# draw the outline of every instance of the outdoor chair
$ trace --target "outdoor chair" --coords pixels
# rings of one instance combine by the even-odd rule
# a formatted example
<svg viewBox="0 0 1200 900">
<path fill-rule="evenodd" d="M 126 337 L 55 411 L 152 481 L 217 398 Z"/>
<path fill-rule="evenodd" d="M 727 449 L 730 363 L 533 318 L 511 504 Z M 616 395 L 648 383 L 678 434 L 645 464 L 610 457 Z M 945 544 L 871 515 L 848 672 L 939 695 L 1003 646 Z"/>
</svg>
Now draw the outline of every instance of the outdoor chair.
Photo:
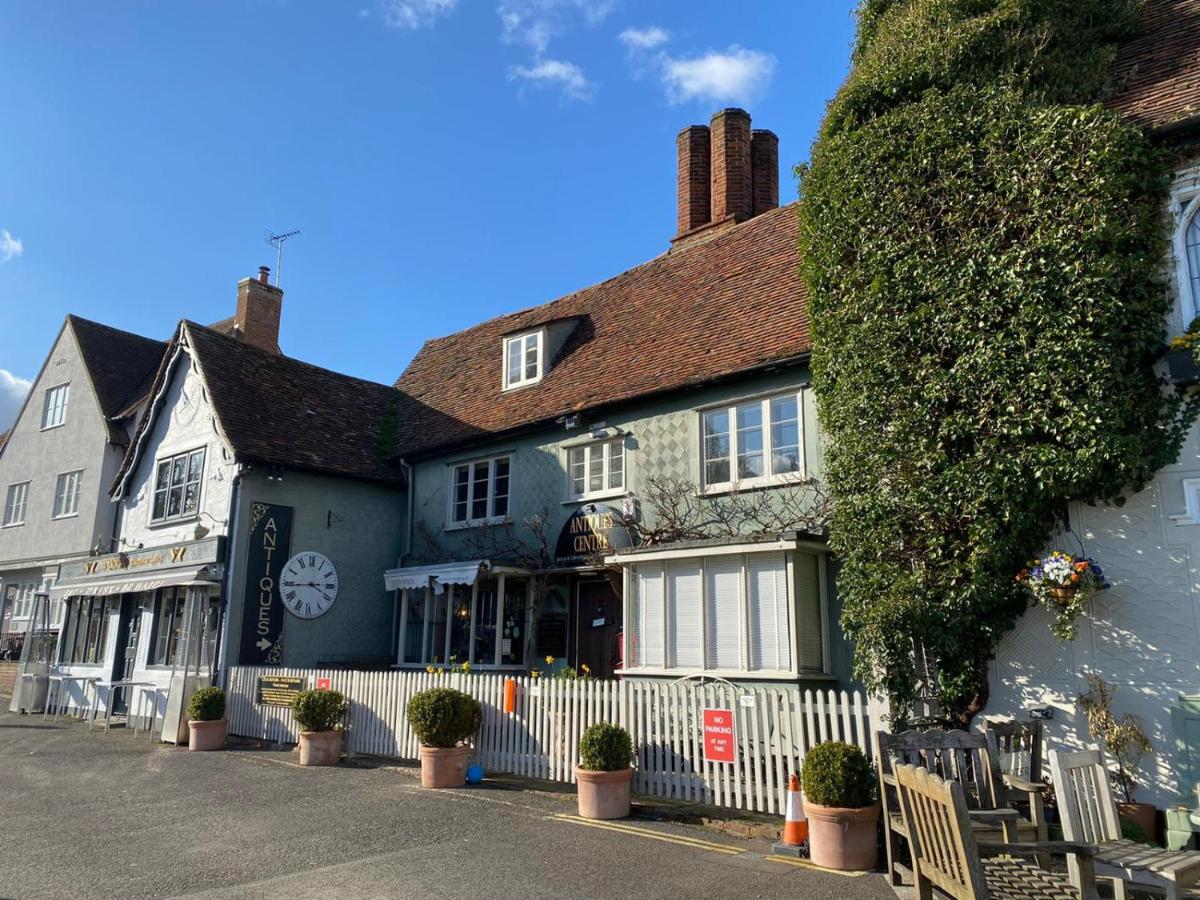
<svg viewBox="0 0 1200 900">
<path fill-rule="evenodd" d="M 902 883 L 896 866 L 897 838 L 907 839 L 908 833 L 895 793 L 894 766 L 902 764 L 919 766 L 962 786 L 969 815 L 979 836 L 985 839 L 1002 839 L 1009 843 L 1045 840 L 1046 834 L 1040 786 L 1026 791 L 1026 799 L 1031 810 L 1030 818 L 1022 817 L 1009 806 L 1009 792 L 999 771 L 994 751 L 987 735 L 981 732 L 935 731 L 893 733 L 877 732 L 876 745 L 888 875 L 893 885 Z"/>
<path fill-rule="evenodd" d="M 994 759 L 1003 780 L 1007 802 L 1021 809 L 1028 808 L 1028 820 L 1034 827 L 1036 835 L 1035 840 L 1044 841 L 1048 839 L 1048 830 L 1044 812 L 1042 764 L 1043 756 L 1043 723 L 1035 719 L 1027 721 L 984 721 L 984 732 L 990 739 Z"/>
<path fill-rule="evenodd" d="M 1070 841 L 1086 842 L 1096 846 L 1095 866 L 1098 876 L 1114 878 L 1114 900 L 1125 900 L 1128 896 L 1127 882 L 1141 889 L 1164 892 L 1168 900 L 1177 900 L 1186 888 L 1200 881 L 1200 851 L 1172 851 L 1122 838 L 1116 803 L 1113 796 L 1109 770 L 1103 751 L 1094 746 L 1084 751 L 1068 752 L 1050 751 L 1049 758 L 1056 798 L 1065 837 Z"/>
<path fill-rule="evenodd" d="M 963 784 L 943 779 L 921 767 L 902 765 L 895 766 L 895 786 L 909 838 L 917 896 L 923 900 L 931 900 L 934 887 L 956 900 L 1098 900 L 1089 847 L 1066 842 L 1042 842 L 1031 844 L 986 843 L 977 842 Z M 1072 875 L 1049 871 L 1018 858 L 1052 853 L 1065 854 L 1076 861 L 1070 868 Z"/>
</svg>

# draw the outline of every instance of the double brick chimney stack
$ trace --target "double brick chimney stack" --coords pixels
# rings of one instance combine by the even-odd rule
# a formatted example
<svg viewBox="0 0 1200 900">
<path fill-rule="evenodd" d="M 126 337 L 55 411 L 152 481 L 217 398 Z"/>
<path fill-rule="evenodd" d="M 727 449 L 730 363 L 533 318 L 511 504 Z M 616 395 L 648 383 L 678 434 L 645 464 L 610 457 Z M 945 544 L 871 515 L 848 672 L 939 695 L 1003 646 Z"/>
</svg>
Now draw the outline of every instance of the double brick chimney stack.
<svg viewBox="0 0 1200 900">
<path fill-rule="evenodd" d="M 274 353 L 281 353 L 278 342 L 283 298 L 283 289 L 269 283 L 269 267 L 261 266 L 257 278 L 246 278 L 239 281 L 237 291 L 237 305 L 233 323 L 236 334 L 244 341 Z"/>
<path fill-rule="evenodd" d="M 777 207 L 779 202 L 778 137 L 768 130 L 752 130 L 750 115 L 742 109 L 730 108 L 714 114 L 710 126 L 688 126 L 679 133 L 677 140 L 678 162 L 678 232 L 671 242 L 677 248 L 723 229 L 718 226 L 735 224 Z"/>
</svg>

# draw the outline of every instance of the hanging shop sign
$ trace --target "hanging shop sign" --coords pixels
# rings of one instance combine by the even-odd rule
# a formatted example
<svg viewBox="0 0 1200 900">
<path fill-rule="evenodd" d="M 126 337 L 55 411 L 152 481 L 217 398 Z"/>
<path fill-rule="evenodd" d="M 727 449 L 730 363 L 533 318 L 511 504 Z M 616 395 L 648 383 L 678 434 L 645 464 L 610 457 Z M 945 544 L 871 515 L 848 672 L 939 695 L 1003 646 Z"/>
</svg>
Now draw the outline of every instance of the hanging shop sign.
<svg viewBox="0 0 1200 900">
<path fill-rule="evenodd" d="M 633 541 L 620 511 L 611 506 L 600 504 L 587 504 L 576 510 L 568 519 L 560 532 L 555 548 L 555 560 L 557 565 L 581 565 L 597 561 L 604 556 L 620 549 L 630 547 Z"/>
<path fill-rule="evenodd" d="M 195 566 L 221 562 L 224 557 L 224 537 L 214 537 L 206 539 L 146 549 L 115 553 L 63 564 L 60 569 L 58 583 L 93 580 L 100 576 L 116 575 L 135 572 L 151 572 L 183 566 Z"/>
<path fill-rule="evenodd" d="M 282 658 L 282 632 L 285 613 L 279 587 L 280 574 L 289 556 L 293 516 L 293 507 L 253 502 L 251 506 L 244 592 L 242 634 L 239 659 L 241 665 L 279 665 Z"/>
<path fill-rule="evenodd" d="M 259 705 L 290 708 L 294 700 L 305 688 L 305 678 L 290 676 L 260 676 L 257 683 L 256 696 L 256 701 Z"/>
<path fill-rule="evenodd" d="M 736 746 L 733 710 L 705 708 L 703 714 L 704 759 L 708 762 L 731 763 L 735 761 Z"/>
</svg>

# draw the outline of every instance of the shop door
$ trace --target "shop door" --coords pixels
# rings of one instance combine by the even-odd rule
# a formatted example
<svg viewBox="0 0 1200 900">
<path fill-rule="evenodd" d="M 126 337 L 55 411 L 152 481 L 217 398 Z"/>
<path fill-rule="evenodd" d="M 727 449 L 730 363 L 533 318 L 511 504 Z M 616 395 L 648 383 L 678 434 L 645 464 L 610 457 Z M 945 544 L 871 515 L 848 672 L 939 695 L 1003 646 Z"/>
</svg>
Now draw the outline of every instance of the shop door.
<svg viewBox="0 0 1200 900">
<path fill-rule="evenodd" d="M 134 595 L 123 595 L 121 602 L 118 626 L 118 638 L 113 670 L 114 679 L 127 680 L 132 678 L 136 667 L 141 618 L 141 603 Z M 118 689 L 113 699 L 113 713 L 124 714 L 128 707 L 127 689 Z"/>
<path fill-rule="evenodd" d="M 618 641 L 622 622 L 622 606 L 620 598 L 607 580 L 592 580 L 578 582 L 577 631 L 577 653 L 575 663 L 577 669 L 587 664 L 594 678 L 613 678 L 619 659 Z"/>
</svg>

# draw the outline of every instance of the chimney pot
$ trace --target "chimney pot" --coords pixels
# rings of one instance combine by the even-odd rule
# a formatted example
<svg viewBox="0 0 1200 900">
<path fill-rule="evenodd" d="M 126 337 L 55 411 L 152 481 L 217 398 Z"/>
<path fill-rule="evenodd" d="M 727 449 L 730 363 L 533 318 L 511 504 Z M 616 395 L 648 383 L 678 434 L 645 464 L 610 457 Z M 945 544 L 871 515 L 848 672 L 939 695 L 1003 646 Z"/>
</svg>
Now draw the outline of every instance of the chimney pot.
<svg viewBox="0 0 1200 900">
<path fill-rule="evenodd" d="M 268 266 L 259 266 L 259 277 L 258 279 L 261 284 L 269 284 L 269 278 L 270 270 Z"/>
<path fill-rule="evenodd" d="M 711 222 L 718 223 L 730 217 L 740 222 L 751 217 L 753 210 L 751 153 L 751 119 L 747 112 L 739 108 L 729 108 L 714 114 L 711 123 Z"/>
</svg>

